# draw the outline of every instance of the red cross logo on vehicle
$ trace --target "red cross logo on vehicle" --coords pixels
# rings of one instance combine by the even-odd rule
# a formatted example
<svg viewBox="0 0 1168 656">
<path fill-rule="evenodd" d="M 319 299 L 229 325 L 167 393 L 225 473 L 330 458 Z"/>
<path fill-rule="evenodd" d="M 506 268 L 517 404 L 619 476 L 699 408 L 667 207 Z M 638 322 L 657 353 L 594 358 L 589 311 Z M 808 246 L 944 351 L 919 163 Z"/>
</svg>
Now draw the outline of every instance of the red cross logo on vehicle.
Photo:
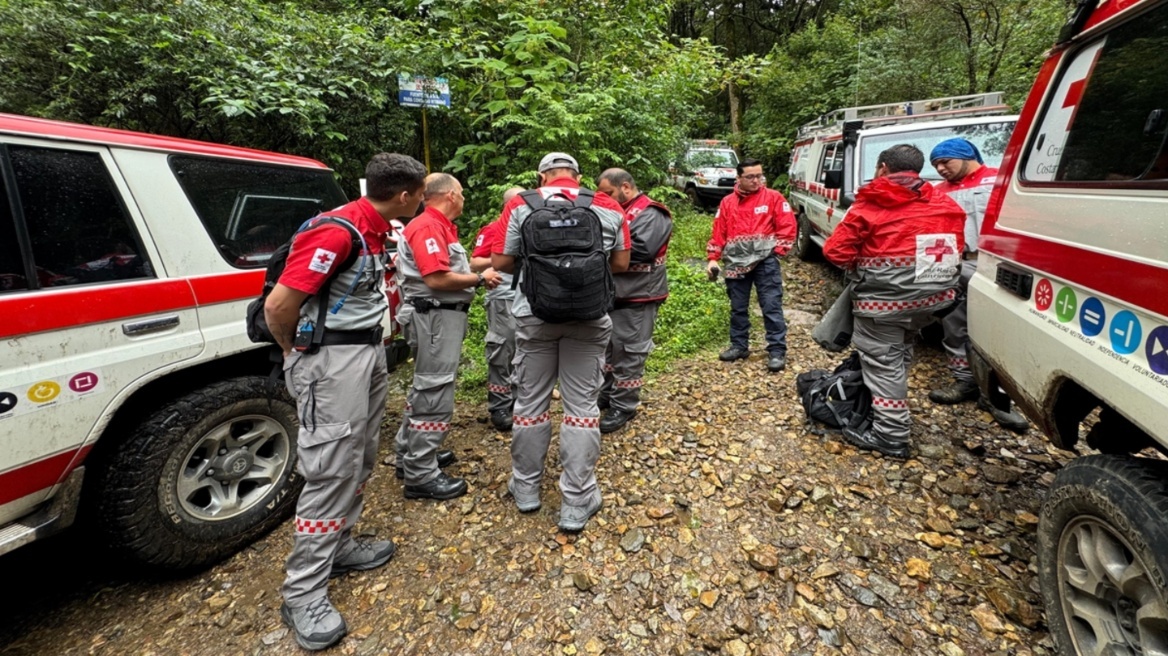
<svg viewBox="0 0 1168 656">
<path fill-rule="evenodd" d="M 934 262 L 941 262 L 944 256 L 950 254 L 955 254 L 955 250 L 946 244 L 945 239 L 937 239 L 934 244 L 934 245 L 925 249 L 925 254 L 934 256 Z"/>
</svg>

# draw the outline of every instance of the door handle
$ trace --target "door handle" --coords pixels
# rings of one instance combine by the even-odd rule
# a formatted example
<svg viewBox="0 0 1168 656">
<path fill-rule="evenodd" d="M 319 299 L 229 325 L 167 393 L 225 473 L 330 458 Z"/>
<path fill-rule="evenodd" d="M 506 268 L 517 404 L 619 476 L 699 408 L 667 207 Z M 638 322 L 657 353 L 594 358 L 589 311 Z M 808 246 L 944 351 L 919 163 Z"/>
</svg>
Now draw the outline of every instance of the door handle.
<svg viewBox="0 0 1168 656">
<path fill-rule="evenodd" d="M 172 316 L 162 317 L 136 322 L 126 323 L 122 324 L 123 333 L 128 336 L 135 336 L 164 330 L 178 326 L 180 323 L 180 316 L 174 315 Z"/>
</svg>

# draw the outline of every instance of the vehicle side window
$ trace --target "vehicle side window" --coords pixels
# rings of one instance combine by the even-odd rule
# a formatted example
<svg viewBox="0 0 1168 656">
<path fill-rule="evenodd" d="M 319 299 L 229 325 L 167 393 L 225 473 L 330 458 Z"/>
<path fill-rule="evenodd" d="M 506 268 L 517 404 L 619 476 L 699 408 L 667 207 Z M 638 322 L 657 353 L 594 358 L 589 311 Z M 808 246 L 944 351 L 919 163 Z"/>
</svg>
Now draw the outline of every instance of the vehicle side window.
<svg viewBox="0 0 1168 656">
<path fill-rule="evenodd" d="M 831 143 L 824 147 L 823 157 L 820 172 L 823 173 L 843 170 L 843 149 L 841 144 L 837 143 Z"/>
<path fill-rule="evenodd" d="M 9 145 L 8 151 L 15 181 L 21 216 L 29 235 L 37 280 L 31 287 L 54 287 L 151 277 L 153 273 L 115 185 L 98 153 Z"/>
<path fill-rule="evenodd" d="M 14 291 L 25 290 L 29 288 L 22 255 L 5 181 L 0 177 L 0 293 Z"/>
<path fill-rule="evenodd" d="M 1061 76 L 1057 89 L 1043 115 L 1023 168 L 1024 179 L 1031 182 L 1120 184 L 1159 181 L 1159 187 L 1168 177 L 1168 60 L 1162 54 L 1168 50 L 1168 6 L 1162 6 L 1114 29 L 1107 36 L 1077 52 Z"/>
<path fill-rule="evenodd" d="M 186 156 L 171 156 L 171 167 L 205 228 L 226 261 L 237 268 L 256 268 L 265 266 L 272 252 L 289 239 L 303 222 L 322 212 L 343 205 L 347 200 L 329 170 L 306 169 Z"/>
</svg>

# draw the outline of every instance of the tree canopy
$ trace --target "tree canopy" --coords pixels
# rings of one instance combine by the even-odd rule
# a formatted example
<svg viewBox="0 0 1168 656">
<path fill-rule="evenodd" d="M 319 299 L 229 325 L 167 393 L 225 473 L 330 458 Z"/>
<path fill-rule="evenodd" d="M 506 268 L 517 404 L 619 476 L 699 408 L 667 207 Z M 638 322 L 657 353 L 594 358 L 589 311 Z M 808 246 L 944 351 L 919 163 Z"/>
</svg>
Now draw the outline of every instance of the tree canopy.
<svg viewBox="0 0 1168 656">
<path fill-rule="evenodd" d="M 462 177 L 468 188 L 470 214 L 485 217 L 498 208 L 497 193 L 510 184 L 533 184 L 532 170 L 541 155 L 553 149 L 573 152 L 589 177 L 610 166 L 626 167 L 648 189 L 661 180 L 688 138 L 724 137 L 777 172 L 784 169 L 796 126 L 836 107 L 1000 90 L 1010 103 L 1019 104 L 1069 8 L 1067 0 L 769 0 L 585 1 L 555 4 L 540 0 L 408 0 L 390 5 L 364 0 L 0 0 L 0 60 L 7 82 L 0 86 L 0 110 L 301 154 L 321 159 L 338 170 L 352 194 L 364 163 L 372 153 L 387 150 L 422 156 L 420 110 L 397 106 L 397 75 L 407 73 L 446 77 L 451 84 L 452 108 L 428 111 L 433 163 Z"/>
</svg>

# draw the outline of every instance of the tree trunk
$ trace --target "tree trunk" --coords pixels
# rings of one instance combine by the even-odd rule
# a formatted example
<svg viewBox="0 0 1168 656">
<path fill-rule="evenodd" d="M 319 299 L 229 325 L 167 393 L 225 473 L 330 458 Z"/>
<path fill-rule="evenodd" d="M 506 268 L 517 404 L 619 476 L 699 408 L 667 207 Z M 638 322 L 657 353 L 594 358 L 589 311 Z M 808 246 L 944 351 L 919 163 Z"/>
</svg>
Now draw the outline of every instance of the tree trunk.
<svg viewBox="0 0 1168 656">
<path fill-rule="evenodd" d="M 729 121 L 734 143 L 738 143 L 741 130 L 740 103 L 740 97 L 737 85 L 732 79 L 728 85 L 729 109 Z"/>
</svg>

